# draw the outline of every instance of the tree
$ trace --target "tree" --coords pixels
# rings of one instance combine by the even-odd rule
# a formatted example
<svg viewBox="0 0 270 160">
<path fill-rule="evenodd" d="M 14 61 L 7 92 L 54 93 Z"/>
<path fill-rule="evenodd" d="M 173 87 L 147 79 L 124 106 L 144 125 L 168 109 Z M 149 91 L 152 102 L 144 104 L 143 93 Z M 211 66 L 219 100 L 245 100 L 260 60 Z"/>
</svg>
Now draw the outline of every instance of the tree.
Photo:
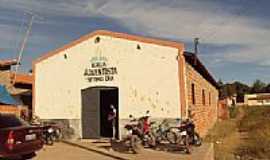
<svg viewBox="0 0 270 160">
<path fill-rule="evenodd" d="M 247 85 L 238 81 L 234 82 L 234 83 L 236 90 L 237 98 L 237 102 L 244 102 L 244 95 L 250 92 L 250 87 Z"/>
<path fill-rule="evenodd" d="M 222 99 L 228 96 L 227 95 L 226 89 L 224 85 L 224 84 L 220 78 L 218 82 L 217 81 L 219 88 L 219 98 Z"/>
<path fill-rule="evenodd" d="M 224 85 L 221 79 L 220 78 L 218 82 L 217 82 L 220 88 L 221 87 Z"/>
<path fill-rule="evenodd" d="M 266 84 L 260 80 L 258 79 L 256 80 L 255 81 L 252 86 L 251 89 L 251 93 L 260 93 L 264 92 L 264 90 L 266 86 Z"/>
<path fill-rule="evenodd" d="M 265 93 L 270 93 L 270 83 L 265 87 L 263 88 L 265 89 L 263 89 Z"/>
<path fill-rule="evenodd" d="M 234 83 L 230 83 L 222 84 L 224 83 L 220 80 L 219 79 L 218 83 L 220 87 L 219 92 L 221 100 L 222 98 L 231 97 L 235 95 L 237 95 L 237 102 L 244 102 L 244 95 L 250 92 L 250 87 L 247 85 L 241 82 L 237 81 L 233 82 Z"/>
<path fill-rule="evenodd" d="M 219 95 L 220 99 L 227 98 L 225 97 L 230 97 L 236 94 L 236 89 L 234 85 L 232 84 L 226 83 L 228 84 L 223 84 L 223 82 L 221 80 L 218 82 L 219 86 Z"/>
</svg>

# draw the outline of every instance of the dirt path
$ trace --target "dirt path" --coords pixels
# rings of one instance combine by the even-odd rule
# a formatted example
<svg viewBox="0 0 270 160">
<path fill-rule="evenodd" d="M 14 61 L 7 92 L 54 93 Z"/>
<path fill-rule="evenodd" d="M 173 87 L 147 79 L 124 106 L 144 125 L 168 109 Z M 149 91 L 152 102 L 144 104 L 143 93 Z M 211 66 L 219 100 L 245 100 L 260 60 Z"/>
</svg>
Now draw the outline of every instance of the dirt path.
<svg viewBox="0 0 270 160">
<path fill-rule="evenodd" d="M 52 146 L 45 146 L 44 149 L 43 149 L 37 153 L 37 156 L 32 159 L 35 160 L 92 160 L 90 159 L 97 160 L 115 160 L 114 158 L 110 158 L 110 157 L 95 153 L 85 150 L 62 143 L 56 143 Z"/>
<path fill-rule="evenodd" d="M 270 117 L 266 115 L 270 115 L 270 106 L 258 106 L 248 107 L 244 106 L 238 108 L 238 113 L 236 118 L 217 122 L 216 126 L 212 129 L 207 137 L 209 142 L 215 142 L 215 160 L 246 160 L 259 158 L 264 159 L 270 159 L 270 133 L 270 126 L 269 128 Z"/>
<path fill-rule="evenodd" d="M 214 147 L 215 151 L 215 159 L 218 160 L 233 160 L 237 159 L 237 155 L 235 151 L 237 150 L 238 146 L 239 146 L 243 143 L 243 139 L 246 137 L 247 133 L 241 132 L 239 132 L 238 125 L 239 123 L 245 115 L 245 110 L 241 107 L 239 107 L 238 113 L 236 118 L 218 122 L 217 123 L 215 127 L 210 133 L 207 138 L 210 141 L 215 143 Z"/>
</svg>

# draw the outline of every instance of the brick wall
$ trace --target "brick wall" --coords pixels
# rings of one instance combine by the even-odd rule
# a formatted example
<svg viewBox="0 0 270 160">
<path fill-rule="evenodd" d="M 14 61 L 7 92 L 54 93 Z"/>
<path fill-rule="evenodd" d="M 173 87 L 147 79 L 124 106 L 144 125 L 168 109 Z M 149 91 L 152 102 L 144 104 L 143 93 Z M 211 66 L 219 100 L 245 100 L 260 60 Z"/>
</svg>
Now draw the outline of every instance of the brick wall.
<svg viewBox="0 0 270 160">
<path fill-rule="evenodd" d="M 229 118 L 229 114 L 228 105 L 226 104 L 226 100 L 220 100 L 218 106 L 218 118 L 222 120 L 225 120 Z"/>
<path fill-rule="evenodd" d="M 28 109 L 27 106 L 21 106 L 5 105 L 0 105 L 0 113 L 4 114 L 2 113 L 7 114 L 7 113 L 10 114 L 14 114 L 22 118 L 26 118 L 28 117 L 22 117 L 22 113 L 23 111 L 26 115 L 26 116 L 30 113 L 28 113 Z"/>
<path fill-rule="evenodd" d="M 187 89 L 188 103 L 188 107 L 191 112 L 192 118 L 194 121 L 196 125 L 196 129 L 203 138 L 206 135 L 208 130 L 214 125 L 217 119 L 218 94 L 218 90 L 210 83 L 199 74 L 190 64 L 186 63 L 186 81 Z M 195 94 L 195 104 L 193 104 L 192 97 L 192 84 L 194 84 Z M 205 105 L 203 102 L 202 90 L 204 90 L 205 94 Z"/>
<path fill-rule="evenodd" d="M 18 107 L 10 105 L 0 105 L 0 113 L 10 113 L 15 114 L 19 116 L 20 114 L 20 109 Z"/>
</svg>

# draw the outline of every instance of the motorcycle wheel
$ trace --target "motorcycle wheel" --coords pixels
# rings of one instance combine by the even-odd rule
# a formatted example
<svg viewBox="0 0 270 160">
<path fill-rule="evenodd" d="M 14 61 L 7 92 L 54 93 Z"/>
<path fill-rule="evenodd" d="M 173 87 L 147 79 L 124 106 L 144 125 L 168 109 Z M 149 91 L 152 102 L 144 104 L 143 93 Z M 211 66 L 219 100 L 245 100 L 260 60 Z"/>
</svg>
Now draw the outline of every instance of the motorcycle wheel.
<svg viewBox="0 0 270 160">
<path fill-rule="evenodd" d="M 156 139 L 154 135 L 150 133 L 149 133 L 148 137 L 148 141 L 147 142 L 149 146 L 149 147 L 154 148 L 152 147 L 156 147 Z"/>
<path fill-rule="evenodd" d="M 161 136 L 156 136 L 155 140 L 156 142 L 156 144 L 161 144 L 162 138 Z"/>
<path fill-rule="evenodd" d="M 198 133 L 195 132 L 193 139 L 193 142 L 194 146 L 201 146 L 202 144 L 202 140 Z"/>
<path fill-rule="evenodd" d="M 138 136 L 134 135 L 132 135 L 130 142 L 130 146 L 133 153 L 136 154 L 140 152 L 142 147 L 141 148 L 140 141 L 140 140 Z"/>
<path fill-rule="evenodd" d="M 176 133 L 171 131 L 167 131 L 165 134 L 166 139 L 170 142 L 168 143 L 175 144 L 177 143 L 177 137 Z"/>
<path fill-rule="evenodd" d="M 62 137 L 62 133 L 60 129 L 57 129 L 55 132 L 55 141 L 57 142 L 61 141 L 63 136 Z"/>
<path fill-rule="evenodd" d="M 191 146 L 189 142 L 190 142 L 190 137 L 188 136 L 183 136 L 182 138 L 184 142 L 185 148 L 186 155 L 187 154 L 191 154 Z"/>
<path fill-rule="evenodd" d="M 46 144 L 49 145 L 53 145 L 54 142 L 52 136 L 48 136 L 46 139 Z"/>
</svg>

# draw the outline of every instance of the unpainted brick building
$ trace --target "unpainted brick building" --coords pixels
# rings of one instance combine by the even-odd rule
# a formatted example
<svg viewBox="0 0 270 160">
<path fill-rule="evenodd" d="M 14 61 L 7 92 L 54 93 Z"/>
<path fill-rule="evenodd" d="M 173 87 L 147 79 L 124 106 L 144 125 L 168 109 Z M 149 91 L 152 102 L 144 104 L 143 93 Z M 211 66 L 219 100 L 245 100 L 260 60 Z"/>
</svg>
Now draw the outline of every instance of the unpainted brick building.
<svg viewBox="0 0 270 160">
<path fill-rule="evenodd" d="M 218 115 L 218 85 L 214 79 L 207 70 L 201 62 L 196 56 L 195 54 L 189 52 L 185 52 L 184 54 L 186 62 L 185 69 L 186 67 L 186 87 L 187 89 L 188 111 L 190 115 L 195 122 L 198 130 L 203 137 L 207 132 L 215 123 L 217 119 Z"/>
</svg>

